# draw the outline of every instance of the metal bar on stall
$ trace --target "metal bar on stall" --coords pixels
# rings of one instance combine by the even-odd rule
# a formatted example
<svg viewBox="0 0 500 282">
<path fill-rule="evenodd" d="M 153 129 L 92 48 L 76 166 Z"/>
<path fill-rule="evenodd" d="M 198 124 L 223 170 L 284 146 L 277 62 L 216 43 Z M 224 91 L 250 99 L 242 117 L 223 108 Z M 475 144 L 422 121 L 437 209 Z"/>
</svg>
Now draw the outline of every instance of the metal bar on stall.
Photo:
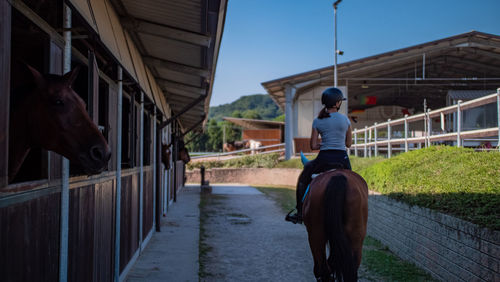
<svg viewBox="0 0 500 282">
<path fill-rule="evenodd" d="M 68 244 L 69 222 L 69 160 L 62 156 L 62 176 L 61 183 L 62 181 L 60 204 L 60 233 L 59 276 L 59 281 L 64 282 L 68 280 Z M 67 73 L 71 71 L 71 41 L 72 13 L 71 9 L 65 4 L 63 4 L 63 27 L 67 30 L 63 32 L 64 40 L 63 74 Z"/>
<path fill-rule="evenodd" d="M 432 126 L 432 119 L 430 115 L 430 110 L 428 107 L 427 112 L 428 119 L 427 121 L 428 125 L 427 126 L 427 132 L 428 146 L 430 147 L 432 145 L 431 142 Z"/>
<path fill-rule="evenodd" d="M 157 214 L 156 209 L 157 205 L 156 201 L 157 195 L 157 188 L 156 190 L 157 178 L 156 179 L 157 173 L 158 173 L 156 169 L 157 165 L 157 158 L 156 160 L 157 152 L 157 146 L 156 148 L 157 140 L 157 134 L 156 130 L 157 126 L 156 117 L 156 107 L 154 107 L 153 110 L 153 187 L 152 185 L 153 193 L 153 229 L 156 229 L 156 220 Z"/>
<path fill-rule="evenodd" d="M 377 124 L 375 121 L 374 134 L 374 156 L 377 157 L 378 155 L 378 146 L 377 141 L 378 135 L 377 135 L 378 133 Z"/>
<path fill-rule="evenodd" d="M 118 76 L 117 115 L 117 123 L 116 146 L 116 193 L 115 220 L 115 237 L 114 276 L 114 281 L 119 282 L 120 270 L 120 232 L 121 228 L 120 224 L 121 216 L 121 175 L 122 135 L 122 107 L 123 85 L 123 76 L 122 67 L 118 66 L 117 72 Z"/>
</svg>

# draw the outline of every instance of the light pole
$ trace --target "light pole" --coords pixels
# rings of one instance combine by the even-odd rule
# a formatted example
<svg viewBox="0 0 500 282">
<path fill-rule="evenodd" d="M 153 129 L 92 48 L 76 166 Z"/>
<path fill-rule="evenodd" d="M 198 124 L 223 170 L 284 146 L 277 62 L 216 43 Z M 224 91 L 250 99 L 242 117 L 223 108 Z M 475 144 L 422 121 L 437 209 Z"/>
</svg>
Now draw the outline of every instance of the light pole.
<svg viewBox="0 0 500 282">
<path fill-rule="evenodd" d="M 333 4 L 334 12 L 334 49 L 335 54 L 334 59 L 334 87 L 337 87 L 337 54 L 339 54 L 339 52 L 337 49 L 337 7 L 342 0 L 338 0 Z"/>
</svg>

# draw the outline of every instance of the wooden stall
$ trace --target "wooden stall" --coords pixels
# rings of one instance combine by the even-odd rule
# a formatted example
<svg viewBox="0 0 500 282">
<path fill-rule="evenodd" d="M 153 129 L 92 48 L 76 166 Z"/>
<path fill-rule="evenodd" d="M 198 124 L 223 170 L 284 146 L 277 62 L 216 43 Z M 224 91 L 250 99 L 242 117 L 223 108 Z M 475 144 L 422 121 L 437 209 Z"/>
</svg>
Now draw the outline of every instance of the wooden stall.
<svg viewBox="0 0 500 282">
<path fill-rule="evenodd" d="M 226 11 L 226 1 L 192 1 L 185 5 L 176 0 L 149 1 L 143 10 L 135 9 L 134 2 L 115 0 L 94 1 L 74 0 L 35 1 L 31 0 L 0 0 L 0 229 L 0 281 L 123 281 L 135 260 L 156 231 L 160 231 L 162 217 L 183 184 L 185 163 L 176 160 L 167 160 L 168 170 L 159 157 L 161 144 L 178 144 L 189 129 L 200 130 L 198 123 L 199 112 L 207 112 Z M 69 128 L 77 128 L 86 122 L 100 141 L 108 147 L 97 147 L 66 137 L 67 132 L 56 134 L 63 147 L 49 148 L 41 141 L 44 136 L 27 131 L 41 128 L 41 119 L 30 119 L 29 113 L 19 110 L 32 95 L 46 95 L 50 92 L 61 96 L 40 96 L 53 104 L 43 109 L 53 116 L 82 109 L 81 119 L 61 120 Z M 138 24 L 144 16 L 138 13 L 151 13 L 158 10 L 190 15 L 194 18 L 177 20 L 162 14 L 159 19 L 147 18 L 154 28 L 141 29 Z M 26 142 L 27 152 L 21 159 L 17 170 L 18 149 L 23 131 L 37 142 Z M 99 159 L 104 163 L 99 169 L 74 161 L 87 158 Z M 69 152 L 80 149 L 75 159 Z M 185 52 L 185 43 L 194 47 Z M 70 87 L 73 94 L 63 95 Z M 197 62 L 189 52 L 197 54 Z M 175 22 L 155 22 L 163 19 Z M 193 21 L 196 26 L 185 26 Z M 193 82 L 184 81 L 188 76 Z M 68 162 L 62 155 L 73 160 Z M 78 67 L 80 72 L 71 72 Z"/>
</svg>

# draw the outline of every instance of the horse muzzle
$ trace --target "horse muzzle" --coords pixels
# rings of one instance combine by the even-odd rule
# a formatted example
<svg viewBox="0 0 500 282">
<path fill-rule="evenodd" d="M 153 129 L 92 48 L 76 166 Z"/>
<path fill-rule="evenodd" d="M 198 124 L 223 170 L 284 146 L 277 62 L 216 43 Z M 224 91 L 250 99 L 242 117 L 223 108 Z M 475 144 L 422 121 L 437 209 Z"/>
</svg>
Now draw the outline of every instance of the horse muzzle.
<svg viewBox="0 0 500 282">
<path fill-rule="evenodd" d="M 91 174 L 97 174 L 103 171 L 107 166 L 109 160 L 111 156 L 111 151 L 107 145 L 108 144 L 98 144 L 90 147 L 88 151 L 84 153 L 81 153 L 78 157 L 81 166 L 85 171 L 86 173 Z"/>
</svg>

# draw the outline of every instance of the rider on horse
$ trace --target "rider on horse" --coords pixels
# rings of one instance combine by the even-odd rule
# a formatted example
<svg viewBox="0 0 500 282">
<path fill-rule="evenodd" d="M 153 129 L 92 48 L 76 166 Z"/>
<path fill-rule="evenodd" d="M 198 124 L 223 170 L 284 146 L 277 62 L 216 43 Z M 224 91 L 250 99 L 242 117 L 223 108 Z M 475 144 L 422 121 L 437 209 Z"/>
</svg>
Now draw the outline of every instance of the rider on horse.
<svg viewBox="0 0 500 282">
<path fill-rule="evenodd" d="M 332 87 L 325 90 L 322 94 L 322 104 L 326 106 L 320 112 L 317 118 L 313 122 L 310 144 L 311 150 L 316 150 L 321 149 L 316 159 L 307 163 L 299 178 L 296 190 L 296 199 L 297 203 L 296 207 L 297 213 L 286 216 L 285 220 L 295 223 L 302 223 L 302 200 L 307 187 L 312 180 L 312 174 L 318 171 L 323 167 L 327 165 L 337 164 L 339 168 L 347 169 L 351 170 L 349 158 L 346 152 L 346 148 L 350 147 L 352 143 L 352 139 L 351 124 L 348 117 L 338 112 L 343 100 L 346 100 L 340 89 Z M 318 133 L 321 137 L 321 143 L 318 143 Z"/>
</svg>

